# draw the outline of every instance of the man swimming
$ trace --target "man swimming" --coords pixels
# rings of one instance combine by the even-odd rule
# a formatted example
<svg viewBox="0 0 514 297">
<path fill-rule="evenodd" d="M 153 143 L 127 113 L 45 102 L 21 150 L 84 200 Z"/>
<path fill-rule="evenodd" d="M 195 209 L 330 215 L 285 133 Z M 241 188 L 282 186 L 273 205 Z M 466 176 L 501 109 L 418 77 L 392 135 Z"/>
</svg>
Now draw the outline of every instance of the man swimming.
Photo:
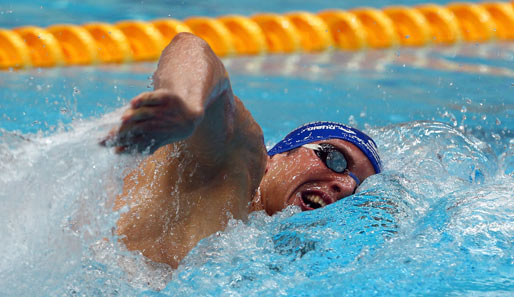
<svg viewBox="0 0 514 297">
<path fill-rule="evenodd" d="M 251 211 L 263 210 L 272 215 L 290 205 L 297 205 L 303 210 L 311 210 L 325 206 L 354 193 L 359 184 L 368 177 L 381 171 L 381 164 L 375 144 L 371 138 L 356 129 L 338 123 L 326 122 L 309 123 L 293 131 L 267 153 L 261 129 L 241 102 L 232 92 L 228 75 L 221 61 L 203 40 L 189 33 L 180 33 L 163 51 L 153 77 L 154 91 L 140 94 L 131 101 L 129 109 L 124 113 L 120 126 L 114 129 L 102 143 L 114 147 L 117 152 L 146 150 L 152 153 L 137 168 L 125 177 L 123 192 L 116 199 L 115 210 L 128 205 L 128 211 L 122 213 L 117 225 L 117 232 L 129 250 L 138 250 L 151 260 L 177 267 L 183 257 L 202 239 L 224 228 L 230 218 L 245 219 Z"/>
</svg>

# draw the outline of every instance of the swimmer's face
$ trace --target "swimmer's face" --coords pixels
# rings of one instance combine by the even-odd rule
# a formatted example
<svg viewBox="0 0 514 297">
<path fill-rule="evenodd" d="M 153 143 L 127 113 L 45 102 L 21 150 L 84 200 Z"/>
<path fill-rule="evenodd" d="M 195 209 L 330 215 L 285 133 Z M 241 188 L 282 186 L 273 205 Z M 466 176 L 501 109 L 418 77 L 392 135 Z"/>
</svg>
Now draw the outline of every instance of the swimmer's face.
<svg viewBox="0 0 514 297">
<path fill-rule="evenodd" d="M 303 210 L 310 210 L 325 206 L 352 194 L 357 185 L 355 180 L 345 173 L 337 173 L 328 168 L 312 149 L 300 147 L 290 151 L 275 155 L 268 160 L 267 168 L 260 185 L 260 194 L 253 203 L 255 209 L 264 209 L 270 215 L 282 210 L 289 205 L 297 205 Z M 343 153 L 347 161 L 347 168 L 362 181 L 369 176 L 375 173 L 374 169 L 371 163 L 361 150 L 351 143 L 338 139 L 331 139 L 313 143 L 329 143 Z"/>
</svg>

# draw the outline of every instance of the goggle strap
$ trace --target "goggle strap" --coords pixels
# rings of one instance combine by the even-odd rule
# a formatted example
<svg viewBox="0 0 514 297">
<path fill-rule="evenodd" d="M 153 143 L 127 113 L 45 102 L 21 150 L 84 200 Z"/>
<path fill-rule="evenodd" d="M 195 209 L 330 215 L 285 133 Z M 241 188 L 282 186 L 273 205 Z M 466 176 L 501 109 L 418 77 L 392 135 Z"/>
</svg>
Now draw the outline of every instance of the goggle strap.
<svg viewBox="0 0 514 297">
<path fill-rule="evenodd" d="M 322 146 L 318 144 L 308 143 L 310 144 L 305 144 L 301 146 L 315 151 L 320 150 L 321 150 Z"/>
<path fill-rule="evenodd" d="M 354 174 L 348 170 L 346 170 L 349 176 L 354 179 L 356 183 L 356 187 L 360 185 L 360 181 L 358 177 Z"/>
</svg>

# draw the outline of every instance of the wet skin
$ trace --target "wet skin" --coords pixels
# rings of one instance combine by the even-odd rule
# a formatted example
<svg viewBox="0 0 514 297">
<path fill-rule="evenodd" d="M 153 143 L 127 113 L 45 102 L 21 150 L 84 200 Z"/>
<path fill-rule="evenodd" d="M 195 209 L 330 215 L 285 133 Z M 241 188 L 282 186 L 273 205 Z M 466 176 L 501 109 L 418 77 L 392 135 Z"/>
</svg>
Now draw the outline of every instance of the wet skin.
<svg viewBox="0 0 514 297">
<path fill-rule="evenodd" d="M 153 76 L 155 91 L 142 93 L 134 98 L 122 118 L 119 126 L 113 129 L 101 144 L 114 147 L 117 153 L 149 150 L 150 154 L 139 166 L 124 178 L 123 192 L 116 199 L 114 210 L 120 210 L 129 205 L 128 211 L 121 213 L 116 232 L 129 250 L 137 250 L 153 261 L 164 263 L 176 268 L 188 252 L 202 239 L 224 229 L 230 218 L 245 220 L 251 211 L 264 210 L 271 215 L 283 209 L 288 205 L 297 205 L 305 211 L 332 203 L 353 193 L 356 185 L 354 180 L 346 174 L 336 173 L 327 168 L 312 150 L 303 147 L 268 158 L 261 129 L 243 104 L 232 92 L 229 77 L 222 63 L 203 40 L 189 33 L 179 33 L 162 53 L 157 69 Z M 362 181 L 374 173 L 372 165 L 362 152 L 352 144 L 338 139 L 324 141 L 336 146 L 345 156 L 349 169 Z"/>
<path fill-rule="evenodd" d="M 327 168 L 311 149 L 301 147 L 288 152 L 278 154 L 268 159 L 266 170 L 260 184 L 258 193 L 254 198 L 254 210 L 264 209 L 270 215 L 282 210 L 289 205 L 297 205 L 304 211 L 325 206 L 353 194 L 357 185 L 355 180 L 345 173 L 337 173 Z M 348 170 L 353 173 L 362 181 L 375 173 L 371 163 L 361 150 L 354 145 L 346 141 L 338 139 L 331 139 L 313 143 L 329 143 L 335 146 L 344 154 L 348 164 Z M 312 203 L 307 195 L 311 197 L 314 195 L 319 197 L 322 201 L 321 203 Z"/>
</svg>

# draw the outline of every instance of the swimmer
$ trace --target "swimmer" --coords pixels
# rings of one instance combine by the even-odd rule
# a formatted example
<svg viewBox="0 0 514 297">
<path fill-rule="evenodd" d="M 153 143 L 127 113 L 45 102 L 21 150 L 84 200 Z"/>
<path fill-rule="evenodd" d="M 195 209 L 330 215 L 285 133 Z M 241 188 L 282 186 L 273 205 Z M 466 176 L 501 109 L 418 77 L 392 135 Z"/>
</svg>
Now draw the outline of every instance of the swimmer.
<svg viewBox="0 0 514 297">
<path fill-rule="evenodd" d="M 139 166 L 124 178 L 123 192 L 116 199 L 115 210 L 128 206 L 128 211 L 123 211 L 117 224 L 117 233 L 129 250 L 137 250 L 152 261 L 169 264 L 174 269 L 199 240 L 225 228 L 229 218 L 245 220 L 250 212 L 262 210 L 271 215 L 282 210 L 289 205 L 296 205 L 305 211 L 320 208 L 354 193 L 359 184 L 368 177 L 382 170 L 376 146 L 372 139 L 358 130 L 339 123 L 317 122 L 304 125 L 289 134 L 267 153 L 264 143 L 262 130 L 232 91 L 228 75 L 221 61 L 203 40 L 189 33 L 179 33 L 163 51 L 153 77 L 154 91 L 142 93 L 132 100 L 120 123 L 101 143 L 115 148 L 116 152 L 147 151 L 149 155 Z"/>
</svg>

